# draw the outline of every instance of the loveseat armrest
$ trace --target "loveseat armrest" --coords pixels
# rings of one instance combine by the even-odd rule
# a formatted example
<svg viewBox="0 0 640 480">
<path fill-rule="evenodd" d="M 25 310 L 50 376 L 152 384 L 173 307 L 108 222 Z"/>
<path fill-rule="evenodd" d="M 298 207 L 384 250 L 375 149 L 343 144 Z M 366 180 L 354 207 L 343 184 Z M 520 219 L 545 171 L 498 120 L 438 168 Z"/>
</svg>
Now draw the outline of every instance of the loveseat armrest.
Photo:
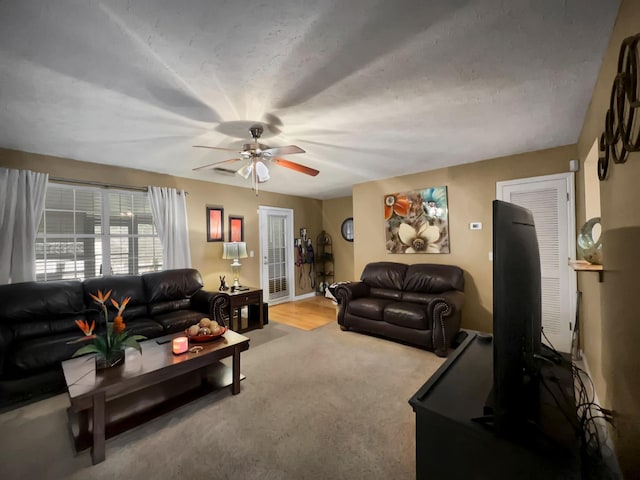
<svg viewBox="0 0 640 480">
<path fill-rule="evenodd" d="M 351 283 L 340 284 L 335 290 L 335 295 L 338 300 L 339 307 L 337 319 L 340 325 L 344 325 L 344 317 L 349 305 L 349 301 L 354 299 L 368 296 L 370 291 L 369 286 L 362 282 L 353 282 Z"/>
<path fill-rule="evenodd" d="M 369 286 L 362 282 L 352 282 L 350 283 L 340 284 L 336 289 L 336 296 L 340 298 L 341 300 L 346 301 L 357 298 L 364 297 L 368 296 L 370 291 Z"/>
<path fill-rule="evenodd" d="M 229 304 L 229 297 L 227 294 L 219 292 L 211 292 L 203 290 L 198 290 L 191 298 L 192 307 L 198 311 L 205 313 L 213 320 L 217 321 L 221 325 L 225 325 L 225 317 Z"/>
<path fill-rule="evenodd" d="M 464 300 L 464 292 L 453 290 L 446 292 L 442 292 L 429 303 L 428 314 L 432 324 L 432 339 L 434 352 L 439 356 L 447 357 L 448 349 L 452 344 L 460 328 L 462 307 Z"/>
<path fill-rule="evenodd" d="M 4 369 L 5 357 L 9 352 L 9 347 L 13 340 L 13 333 L 11 329 L 4 324 L 0 324 L 0 376 L 2 376 Z"/>
</svg>

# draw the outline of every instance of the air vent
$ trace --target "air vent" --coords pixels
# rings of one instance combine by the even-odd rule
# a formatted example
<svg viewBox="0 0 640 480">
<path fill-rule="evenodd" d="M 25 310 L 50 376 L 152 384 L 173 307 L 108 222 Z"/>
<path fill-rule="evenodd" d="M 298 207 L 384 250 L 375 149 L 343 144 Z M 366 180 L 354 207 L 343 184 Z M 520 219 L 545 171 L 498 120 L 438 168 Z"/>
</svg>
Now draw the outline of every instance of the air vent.
<svg viewBox="0 0 640 480">
<path fill-rule="evenodd" d="M 214 172 L 222 175 L 233 176 L 236 174 L 236 171 L 220 167 L 217 167 L 213 169 Z"/>
</svg>

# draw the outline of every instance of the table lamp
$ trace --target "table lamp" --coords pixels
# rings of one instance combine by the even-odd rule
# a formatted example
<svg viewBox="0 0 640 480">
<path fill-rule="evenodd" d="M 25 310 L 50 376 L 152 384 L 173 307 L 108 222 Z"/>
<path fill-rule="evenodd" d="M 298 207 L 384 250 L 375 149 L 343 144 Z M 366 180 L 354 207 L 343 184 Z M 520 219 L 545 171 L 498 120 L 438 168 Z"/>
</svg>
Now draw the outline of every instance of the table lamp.
<svg viewBox="0 0 640 480">
<path fill-rule="evenodd" d="M 241 266 L 238 258 L 247 258 L 246 242 L 224 242 L 222 259 L 234 259 L 231 265 L 233 274 L 233 285 L 234 289 L 240 288 L 239 277 Z"/>
</svg>

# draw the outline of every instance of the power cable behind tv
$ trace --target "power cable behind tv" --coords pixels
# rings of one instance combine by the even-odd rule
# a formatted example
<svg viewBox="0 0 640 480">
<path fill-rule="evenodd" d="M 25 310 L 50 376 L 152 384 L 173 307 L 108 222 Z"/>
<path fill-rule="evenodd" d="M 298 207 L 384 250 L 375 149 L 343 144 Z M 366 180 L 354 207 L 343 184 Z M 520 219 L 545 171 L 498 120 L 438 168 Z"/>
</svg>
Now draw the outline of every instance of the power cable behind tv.
<svg viewBox="0 0 640 480">
<path fill-rule="evenodd" d="M 606 427 L 601 421 L 599 426 L 597 420 L 603 420 L 615 427 L 611 411 L 603 408 L 595 402 L 595 388 L 592 381 L 585 371 L 564 358 L 554 347 L 542 329 L 542 334 L 549 346 L 551 357 L 542 356 L 545 360 L 558 363 L 558 358 L 561 363 L 571 370 L 575 392 L 576 412 L 576 420 L 566 418 L 573 427 L 580 442 L 581 477 L 585 480 L 615 480 L 619 478 L 608 463 L 604 461 L 603 452 L 604 446 L 601 440 L 601 429 Z M 561 407 L 560 400 L 553 392 L 554 388 L 562 397 L 565 402 L 572 401 L 557 382 L 549 382 L 550 379 L 542 377 L 542 383 L 544 387 L 550 394 L 557 406 Z M 587 379 L 590 386 L 589 390 L 583 379 Z"/>
</svg>

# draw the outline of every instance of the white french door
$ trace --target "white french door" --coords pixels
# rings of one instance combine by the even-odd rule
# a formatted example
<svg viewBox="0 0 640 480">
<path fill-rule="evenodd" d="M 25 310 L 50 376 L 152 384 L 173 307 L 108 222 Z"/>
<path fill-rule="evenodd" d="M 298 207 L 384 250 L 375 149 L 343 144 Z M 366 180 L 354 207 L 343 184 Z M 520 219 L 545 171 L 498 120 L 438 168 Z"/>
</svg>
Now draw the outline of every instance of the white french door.
<svg viewBox="0 0 640 480">
<path fill-rule="evenodd" d="M 261 262 L 261 287 L 264 293 L 264 301 L 272 305 L 292 300 L 295 293 L 294 277 L 293 238 L 293 210 L 282 208 L 260 206 L 258 210 L 260 230 Z"/>
<path fill-rule="evenodd" d="M 497 182 L 497 199 L 520 205 L 532 211 L 536 227 L 540 253 L 542 284 L 542 324 L 544 333 L 549 341 L 542 338 L 544 343 L 551 343 L 556 350 L 570 353 L 576 308 L 576 275 L 568 261 L 574 257 L 575 247 L 575 218 L 574 173 L 560 174 L 521 179 L 511 181 Z"/>
</svg>

